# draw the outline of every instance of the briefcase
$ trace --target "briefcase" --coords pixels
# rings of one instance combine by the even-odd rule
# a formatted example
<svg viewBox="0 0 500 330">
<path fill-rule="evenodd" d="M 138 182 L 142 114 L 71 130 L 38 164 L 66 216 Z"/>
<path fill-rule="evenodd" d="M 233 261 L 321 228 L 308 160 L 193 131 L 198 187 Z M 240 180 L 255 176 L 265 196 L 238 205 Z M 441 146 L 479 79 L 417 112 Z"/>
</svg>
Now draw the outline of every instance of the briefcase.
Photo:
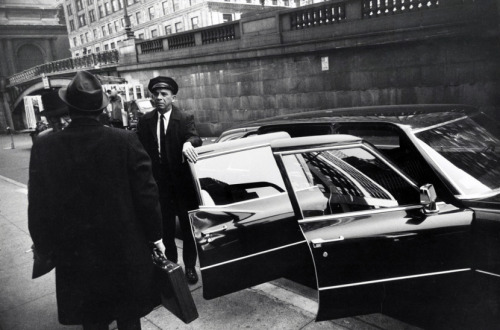
<svg viewBox="0 0 500 330">
<path fill-rule="evenodd" d="M 153 252 L 153 262 L 155 266 L 155 278 L 160 289 L 161 295 L 162 305 L 181 320 L 187 324 L 198 318 L 198 312 L 190 291 L 182 268 L 177 264 L 170 261 L 156 252 Z"/>
</svg>

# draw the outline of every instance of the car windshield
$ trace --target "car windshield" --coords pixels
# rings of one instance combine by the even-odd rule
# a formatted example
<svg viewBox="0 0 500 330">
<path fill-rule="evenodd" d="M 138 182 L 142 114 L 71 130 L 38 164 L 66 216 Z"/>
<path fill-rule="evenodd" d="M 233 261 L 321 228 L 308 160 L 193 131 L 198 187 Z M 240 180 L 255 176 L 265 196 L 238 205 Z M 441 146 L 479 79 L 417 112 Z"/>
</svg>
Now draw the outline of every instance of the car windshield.
<svg viewBox="0 0 500 330">
<path fill-rule="evenodd" d="M 485 116 L 477 115 L 473 118 L 465 116 L 426 128 L 417 130 L 415 134 L 420 144 L 426 152 L 449 178 L 463 196 L 472 195 L 481 195 L 495 193 L 500 191 L 500 140 L 498 136 L 498 123 L 494 120 L 485 121 Z"/>
</svg>

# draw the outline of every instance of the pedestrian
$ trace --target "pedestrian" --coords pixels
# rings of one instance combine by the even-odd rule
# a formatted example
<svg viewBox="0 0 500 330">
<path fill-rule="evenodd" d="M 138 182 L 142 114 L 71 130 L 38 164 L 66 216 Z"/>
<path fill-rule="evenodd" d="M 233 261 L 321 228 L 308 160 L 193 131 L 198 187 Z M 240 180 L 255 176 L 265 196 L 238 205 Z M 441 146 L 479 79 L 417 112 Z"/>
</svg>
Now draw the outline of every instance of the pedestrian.
<svg viewBox="0 0 500 330">
<path fill-rule="evenodd" d="M 139 138 L 152 160 L 153 168 L 153 173 L 159 188 L 163 220 L 163 237 L 166 248 L 166 255 L 169 260 L 177 263 L 178 257 L 175 242 L 175 217 L 178 217 L 183 239 L 183 257 L 186 277 L 189 283 L 194 285 L 198 280 L 195 266 L 197 254 L 188 216 L 188 211 L 198 207 L 196 193 L 187 161 L 197 162 L 197 154 L 194 147 L 200 146 L 202 142 L 197 132 L 194 121 L 194 117 L 182 111 L 174 105 L 178 89 L 177 83 L 170 77 L 159 76 L 150 80 L 148 88 L 151 93 L 155 109 L 143 115 L 139 120 L 137 130 Z"/>
<path fill-rule="evenodd" d="M 57 91 L 52 91 L 42 95 L 41 98 L 44 110 L 40 114 L 46 117 L 48 122 L 49 122 L 50 128 L 39 133 L 38 137 L 47 134 L 51 132 L 57 132 L 65 128 L 62 118 L 68 114 L 68 108 L 66 104 L 59 98 Z"/>
<path fill-rule="evenodd" d="M 161 239 L 162 232 L 161 215 L 157 186 L 152 176 L 151 161 L 135 134 L 128 131 L 105 127 L 96 119 L 109 102 L 103 92 L 101 84 L 90 72 L 82 71 L 76 74 L 67 87 L 59 90 L 59 96 L 67 105 L 72 121 L 66 129 L 39 138 L 32 147 L 29 172 L 28 215 L 29 230 L 38 254 L 54 260 L 56 275 L 56 292 L 59 322 L 65 325 L 82 324 L 84 329 L 107 329 L 110 322 L 117 320 L 118 329 L 140 329 L 140 317 L 147 315 L 159 302 L 159 294 L 153 283 L 154 268 L 151 259 L 151 246 L 155 245 L 162 252 L 165 248 Z"/>
<path fill-rule="evenodd" d="M 122 114 L 123 106 L 121 98 L 118 94 L 118 91 L 114 88 L 112 88 L 110 93 L 109 102 L 111 109 L 111 120 L 110 122 L 112 127 L 120 128 L 124 128 L 123 116 Z"/>
</svg>

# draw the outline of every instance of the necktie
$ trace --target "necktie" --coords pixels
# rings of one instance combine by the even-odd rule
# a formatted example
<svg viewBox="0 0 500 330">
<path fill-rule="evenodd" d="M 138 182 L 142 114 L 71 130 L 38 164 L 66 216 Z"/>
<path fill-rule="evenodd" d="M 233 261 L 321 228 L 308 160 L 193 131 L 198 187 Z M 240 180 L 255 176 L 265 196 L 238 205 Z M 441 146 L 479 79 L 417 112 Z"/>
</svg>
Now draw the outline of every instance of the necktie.
<svg viewBox="0 0 500 330">
<path fill-rule="evenodd" d="M 166 138 L 165 129 L 164 118 L 165 120 L 164 114 L 161 114 L 160 119 L 160 158 L 162 163 L 166 163 L 167 161 L 166 142 Z"/>
</svg>

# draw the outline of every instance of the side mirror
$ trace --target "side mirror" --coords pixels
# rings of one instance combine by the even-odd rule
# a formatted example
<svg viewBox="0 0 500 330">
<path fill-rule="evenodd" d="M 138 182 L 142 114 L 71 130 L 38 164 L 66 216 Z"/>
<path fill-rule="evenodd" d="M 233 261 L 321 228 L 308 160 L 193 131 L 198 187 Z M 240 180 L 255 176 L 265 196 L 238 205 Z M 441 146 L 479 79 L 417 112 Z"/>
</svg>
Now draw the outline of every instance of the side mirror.
<svg viewBox="0 0 500 330">
<path fill-rule="evenodd" d="M 439 212 L 439 209 L 436 204 L 437 194 L 436 194 L 434 186 L 431 184 L 426 184 L 420 187 L 420 204 L 424 206 L 424 209 L 425 213 L 435 213 Z"/>
</svg>

